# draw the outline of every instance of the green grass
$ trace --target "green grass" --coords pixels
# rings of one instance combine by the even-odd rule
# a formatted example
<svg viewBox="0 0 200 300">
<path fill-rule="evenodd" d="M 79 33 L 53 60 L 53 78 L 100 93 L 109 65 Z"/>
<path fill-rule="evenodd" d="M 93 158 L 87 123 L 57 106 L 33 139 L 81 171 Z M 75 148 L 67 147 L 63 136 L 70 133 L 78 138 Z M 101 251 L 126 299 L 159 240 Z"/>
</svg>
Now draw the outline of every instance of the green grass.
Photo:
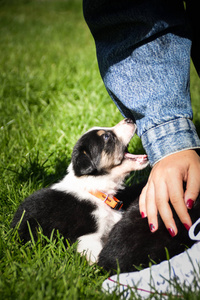
<svg viewBox="0 0 200 300">
<path fill-rule="evenodd" d="M 93 40 L 83 18 L 80 0 L 47 0 L 42 1 L 14 0 L 0 0 L 0 135 L 0 169 L 1 175 L 0 190 L 0 299 L 119 299 L 118 294 L 106 295 L 101 290 L 101 283 L 109 275 L 97 266 L 89 266 L 84 257 L 76 253 L 74 245 L 66 251 L 61 237 L 56 241 L 52 239 L 47 240 L 41 235 L 41 242 L 22 245 L 18 242 L 17 234 L 10 230 L 10 223 L 14 213 L 23 199 L 35 190 L 46 186 L 60 179 L 64 174 L 69 163 L 73 147 L 79 136 L 92 126 L 112 126 L 122 119 L 120 113 L 107 94 L 99 74 Z M 198 79 L 192 67 L 191 76 L 191 89 L 195 123 L 200 133 L 200 120 L 199 103 L 200 87 Z M 131 145 L 131 149 L 138 153 L 143 151 L 140 140 L 135 136 Z M 182 291 L 185 299 L 198 299 L 199 295 L 186 293 Z M 138 180 L 147 173 L 141 173 L 137 175 L 133 174 L 133 180 Z"/>
</svg>

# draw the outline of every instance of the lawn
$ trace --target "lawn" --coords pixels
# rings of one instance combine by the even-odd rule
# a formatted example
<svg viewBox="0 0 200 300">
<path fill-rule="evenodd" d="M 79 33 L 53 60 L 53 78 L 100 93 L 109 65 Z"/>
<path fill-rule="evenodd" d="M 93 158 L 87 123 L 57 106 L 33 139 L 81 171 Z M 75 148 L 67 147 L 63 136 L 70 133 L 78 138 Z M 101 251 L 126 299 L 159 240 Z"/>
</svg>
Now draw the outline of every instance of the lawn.
<svg viewBox="0 0 200 300">
<path fill-rule="evenodd" d="M 92 126 L 112 126 L 123 118 L 107 94 L 100 77 L 96 60 L 94 42 L 82 16 L 81 0 L 34 0 L 0 0 L 0 155 L 0 170 L 1 174 L 0 189 L 0 299 L 30 299 L 34 300 L 47 299 L 119 299 L 118 294 L 108 295 L 104 294 L 101 290 L 102 281 L 109 275 L 96 265 L 90 266 L 85 259 L 76 253 L 76 245 L 71 246 L 66 252 L 62 238 L 58 235 L 58 240 L 47 240 L 41 235 L 41 242 L 22 245 L 18 242 L 16 233 L 9 229 L 13 215 L 21 201 L 35 190 L 48 185 L 60 179 L 64 174 L 70 160 L 73 147 L 79 136 Z M 200 134 L 200 114 L 199 107 L 200 83 L 192 66 L 191 73 L 191 85 L 192 103 L 194 111 L 194 121 Z M 135 137 L 131 145 L 131 150 L 138 153 L 143 151 L 139 138 Z M 199 299 L 200 295 L 186 293 L 182 291 L 183 297 L 189 299 Z M 132 179 L 136 181 L 147 174 L 142 171 L 139 175 L 133 174 Z"/>
</svg>

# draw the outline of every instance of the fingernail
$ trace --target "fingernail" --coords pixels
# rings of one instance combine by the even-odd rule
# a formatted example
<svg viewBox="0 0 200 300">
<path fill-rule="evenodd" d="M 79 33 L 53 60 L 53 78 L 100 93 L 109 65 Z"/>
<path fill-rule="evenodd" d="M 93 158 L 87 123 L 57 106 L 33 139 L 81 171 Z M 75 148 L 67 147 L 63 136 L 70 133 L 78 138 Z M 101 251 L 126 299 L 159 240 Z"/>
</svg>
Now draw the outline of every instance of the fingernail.
<svg viewBox="0 0 200 300">
<path fill-rule="evenodd" d="M 146 216 L 144 212 L 141 212 L 141 216 L 142 218 L 146 218 Z"/>
<path fill-rule="evenodd" d="M 190 227 L 188 224 L 185 223 L 183 224 L 187 231 L 189 231 Z"/>
<path fill-rule="evenodd" d="M 188 199 L 186 203 L 186 205 L 188 209 L 192 209 L 193 205 L 194 205 L 194 201 L 192 199 Z"/>
<path fill-rule="evenodd" d="M 171 237 L 174 237 L 175 235 L 175 233 L 173 229 L 172 228 L 168 228 L 168 232 L 170 233 Z"/>
<path fill-rule="evenodd" d="M 153 224 L 151 223 L 149 226 L 151 232 L 154 232 L 155 230 L 155 228 Z"/>
</svg>

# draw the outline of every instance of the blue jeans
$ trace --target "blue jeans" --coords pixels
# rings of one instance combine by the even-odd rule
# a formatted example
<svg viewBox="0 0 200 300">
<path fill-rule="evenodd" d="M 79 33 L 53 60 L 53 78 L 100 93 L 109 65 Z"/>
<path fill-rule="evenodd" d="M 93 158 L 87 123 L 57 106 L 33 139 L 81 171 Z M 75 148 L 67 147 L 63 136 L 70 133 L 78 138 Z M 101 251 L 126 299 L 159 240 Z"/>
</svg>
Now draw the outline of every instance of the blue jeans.
<svg viewBox="0 0 200 300">
<path fill-rule="evenodd" d="M 148 156 L 151 166 L 164 157 L 182 150 L 200 148 L 200 141 L 192 120 L 192 111 L 190 97 L 190 55 L 192 42 L 191 33 L 187 21 L 182 1 L 176 0 L 148 0 L 144 1 L 130 0 L 83 0 L 84 16 L 95 40 L 99 67 L 102 78 L 109 94 L 124 116 L 134 119 L 137 125 L 137 133 L 141 139 Z"/>
</svg>

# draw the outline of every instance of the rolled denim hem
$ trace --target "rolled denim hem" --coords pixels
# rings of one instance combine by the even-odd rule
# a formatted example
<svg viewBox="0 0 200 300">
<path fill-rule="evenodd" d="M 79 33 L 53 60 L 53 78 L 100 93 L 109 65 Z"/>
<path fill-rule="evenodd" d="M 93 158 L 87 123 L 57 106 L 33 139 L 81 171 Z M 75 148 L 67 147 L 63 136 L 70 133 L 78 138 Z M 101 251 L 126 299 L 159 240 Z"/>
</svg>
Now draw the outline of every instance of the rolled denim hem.
<svg viewBox="0 0 200 300">
<path fill-rule="evenodd" d="M 200 140 L 197 134 L 196 129 L 193 123 L 190 119 L 184 118 L 178 118 L 158 126 L 152 128 L 144 133 L 141 138 L 144 147 L 148 156 L 151 167 L 152 166 L 165 157 L 171 154 L 185 150 L 194 149 L 200 148 Z"/>
</svg>

